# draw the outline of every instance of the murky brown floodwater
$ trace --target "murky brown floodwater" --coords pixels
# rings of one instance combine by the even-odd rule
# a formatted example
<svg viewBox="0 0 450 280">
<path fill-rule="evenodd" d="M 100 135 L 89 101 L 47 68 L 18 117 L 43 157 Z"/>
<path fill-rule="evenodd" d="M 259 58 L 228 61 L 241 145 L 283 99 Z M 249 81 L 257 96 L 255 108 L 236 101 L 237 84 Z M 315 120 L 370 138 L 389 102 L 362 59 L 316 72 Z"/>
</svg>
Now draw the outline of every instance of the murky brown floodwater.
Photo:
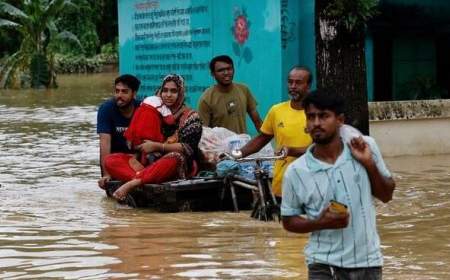
<svg viewBox="0 0 450 280">
<path fill-rule="evenodd" d="M 146 210 L 137 210 L 119 206 L 108 198 L 95 186 L 99 174 L 97 137 L 95 130 L 97 105 L 111 93 L 113 74 L 61 77 L 59 90 L 51 91 L 0 91 L 0 279 L 104 279 L 111 278 L 134 279 L 305 279 L 306 270 L 301 252 L 307 237 L 286 233 L 278 223 L 266 223 L 250 220 L 248 212 L 236 214 L 228 212 L 161 214 Z M 387 160 L 396 177 L 398 186 L 394 201 L 387 205 L 379 205 L 379 226 L 385 257 L 384 279 L 450 279 L 450 156 L 435 157 L 412 157 Z"/>
</svg>

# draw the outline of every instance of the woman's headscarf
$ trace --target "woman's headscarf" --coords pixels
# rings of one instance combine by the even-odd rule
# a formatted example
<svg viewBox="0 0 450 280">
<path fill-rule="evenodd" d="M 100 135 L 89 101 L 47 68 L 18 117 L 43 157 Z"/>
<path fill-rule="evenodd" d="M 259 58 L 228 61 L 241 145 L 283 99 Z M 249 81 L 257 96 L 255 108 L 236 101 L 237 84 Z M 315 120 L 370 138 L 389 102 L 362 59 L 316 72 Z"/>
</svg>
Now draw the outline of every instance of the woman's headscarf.
<svg viewBox="0 0 450 280">
<path fill-rule="evenodd" d="M 188 108 L 185 104 L 185 90 L 184 79 L 180 75 L 174 74 L 169 74 L 163 78 L 161 86 L 156 95 L 160 97 L 162 93 L 162 89 L 167 82 L 173 81 L 176 85 L 178 89 L 178 95 L 177 99 L 170 109 L 172 113 L 177 119 L 177 126 L 175 131 L 169 132 L 174 128 L 167 127 L 163 127 L 163 130 L 167 129 L 169 133 L 163 133 L 166 135 L 172 135 L 166 139 L 166 143 L 174 143 L 178 142 L 179 135 L 178 134 L 180 127 L 184 127 L 186 121 L 190 115 L 193 111 Z"/>
<path fill-rule="evenodd" d="M 170 74 L 164 77 L 160 88 L 157 93 L 157 95 L 161 97 L 162 89 L 167 82 L 173 81 L 176 85 L 178 89 L 178 95 L 177 99 L 171 108 L 172 114 L 176 114 L 183 108 L 185 99 L 185 91 L 184 80 L 181 75 L 174 74 Z"/>
</svg>

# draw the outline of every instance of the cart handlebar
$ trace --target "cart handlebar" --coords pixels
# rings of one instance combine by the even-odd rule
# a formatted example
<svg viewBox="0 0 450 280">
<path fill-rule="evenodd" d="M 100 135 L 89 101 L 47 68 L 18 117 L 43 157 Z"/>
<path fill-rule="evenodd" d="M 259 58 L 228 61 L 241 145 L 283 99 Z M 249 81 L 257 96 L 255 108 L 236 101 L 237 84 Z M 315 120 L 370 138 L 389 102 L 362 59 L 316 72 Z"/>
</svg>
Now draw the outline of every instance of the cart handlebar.
<svg viewBox="0 0 450 280">
<path fill-rule="evenodd" d="M 233 160 L 237 162 L 241 162 L 260 161 L 270 161 L 275 160 L 282 159 L 286 157 L 286 152 L 283 148 L 280 153 L 280 154 L 272 156 L 254 157 L 237 158 L 232 155 L 228 153 L 223 153 L 223 159 L 228 159 Z"/>
</svg>

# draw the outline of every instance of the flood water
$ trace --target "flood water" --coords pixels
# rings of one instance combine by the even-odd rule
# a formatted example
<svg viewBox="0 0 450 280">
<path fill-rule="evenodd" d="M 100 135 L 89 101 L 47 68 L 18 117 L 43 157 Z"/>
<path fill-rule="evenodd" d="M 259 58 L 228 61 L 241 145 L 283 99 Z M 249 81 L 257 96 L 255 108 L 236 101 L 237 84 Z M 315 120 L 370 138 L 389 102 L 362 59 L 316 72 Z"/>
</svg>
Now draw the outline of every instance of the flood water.
<svg viewBox="0 0 450 280">
<path fill-rule="evenodd" d="M 277 222 L 264 223 L 250 219 L 249 212 L 233 213 L 226 212 L 161 214 L 146 210 L 138 210 L 120 206 L 108 198 L 95 184 L 99 176 L 97 136 L 95 130 L 97 105 L 111 94 L 114 74 L 60 77 L 60 88 L 52 91 L 0 91 L 0 279 L 7 279 L 291 279 L 306 279 L 306 270 L 302 253 L 307 236 L 286 233 Z M 386 205 L 378 204 L 378 226 L 385 256 L 384 279 L 450 279 L 450 156 L 433 157 L 410 157 L 386 159 L 397 180 L 397 189 L 393 201 Z"/>
</svg>

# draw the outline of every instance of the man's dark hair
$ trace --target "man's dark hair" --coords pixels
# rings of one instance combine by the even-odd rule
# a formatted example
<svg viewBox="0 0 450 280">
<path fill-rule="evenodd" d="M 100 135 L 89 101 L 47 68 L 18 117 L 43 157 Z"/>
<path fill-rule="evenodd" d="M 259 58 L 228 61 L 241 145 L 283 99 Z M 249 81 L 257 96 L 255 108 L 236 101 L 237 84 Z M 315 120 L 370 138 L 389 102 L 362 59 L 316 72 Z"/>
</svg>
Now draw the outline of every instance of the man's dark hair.
<svg viewBox="0 0 450 280">
<path fill-rule="evenodd" d="M 289 73 L 294 70 L 302 70 L 308 72 L 309 76 L 308 74 L 308 80 L 307 82 L 309 87 L 310 85 L 310 88 L 313 81 L 313 75 L 311 71 L 308 67 L 304 66 L 297 66 L 299 65 L 292 67 L 289 71 Z"/>
<path fill-rule="evenodd" d="M 138 79 L 134 76 L 129 74 L 125 74 L 120 76 L 115 79 L 115 85 L 119 84 L 117 83 L 122 83 L 129 87 L 132 91 L 137 92 L 141 83 L 139 79 Z"/>
<path fill-rule="evenodd" d="M 216 61 L 217 62 L 223 62 L 229 64 L 231 64 L 234 69 L 234 67 L 233 60 L 227 55 L 220 55 L 215 57 L 210 61 L 209 66 L 211 72 L 214 72 L 215 68 Z"/>
<path fill-rule="evenodd" d="M 344 99 L 340 96 L 332 93 L 325 89 L 320 90 L 316 90 L 312 91 L 304 98 L 302 102 L 303 108 L 307 111 L 309 106 L 312 105 L 321 110 L 329 110 L 333 112 L 337 115 L 343 114 L 345 107 Z"/>
</svg>

